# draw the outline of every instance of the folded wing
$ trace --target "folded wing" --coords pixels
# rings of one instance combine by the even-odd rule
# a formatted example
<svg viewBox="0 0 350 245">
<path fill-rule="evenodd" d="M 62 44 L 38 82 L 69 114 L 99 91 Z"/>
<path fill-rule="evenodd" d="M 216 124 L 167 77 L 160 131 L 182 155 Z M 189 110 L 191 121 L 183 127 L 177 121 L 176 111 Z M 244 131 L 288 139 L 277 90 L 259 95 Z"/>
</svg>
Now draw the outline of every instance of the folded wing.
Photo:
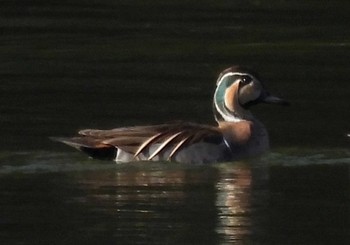
<svg viewBox="0 0 350 245">
<path fill-rule="evenodd" d="M 200 142 L 220 143 L 223 139 L 222 133 L 215 127 L 198 124 L 177 122 L 179 123 L 173 123 L 149 126 L 140 126 L 121 128 L 107 130 L 85 129 L 78 132 L 80 136 L 71 138 L 56 138 L 54 139 L 76 148 L 88 154 L 93 158 L 108 159 L 115 159 L 118 150 L 126 152 L 132 155 L 135 160 L 142 154 L 149 151 L 150 147 L 153 147 L 147 160 L 151 160 L 156 156 L 166 150 L 171 152 L 166 160 L 171 160 L 174 155 L 184 147 Z"/>
</svg>

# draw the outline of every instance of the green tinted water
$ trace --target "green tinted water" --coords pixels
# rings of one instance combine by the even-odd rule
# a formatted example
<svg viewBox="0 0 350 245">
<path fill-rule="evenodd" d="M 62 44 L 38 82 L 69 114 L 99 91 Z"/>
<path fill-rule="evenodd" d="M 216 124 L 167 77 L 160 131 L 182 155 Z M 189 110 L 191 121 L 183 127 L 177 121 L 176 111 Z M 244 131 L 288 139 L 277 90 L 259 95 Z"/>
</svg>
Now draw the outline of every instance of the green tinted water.
<svg viewBox="0 0 350 245">
<path fill-rule="evenodd" d="M 350 140 L 345 135 L 350 132 L 349 107 L 348 60 L 350 56 L 349 5 L 348 1 L 268 1 L 204 1 L 200 4 L 195 1 L 151 1 L 75 1 L 11 1 L 2 4 L 0 22 L 0 133 L 0 190 L 1 196 L 0 241 L 9 244 L 71 244 L 75 243 L 162 244 L 226 244 L 231 243 L 274 244 L 349 243 L 348 229 Z M 254 108 L 254 112 L 270 132 L 272 152 L 260 158 L 237 163 L 225 163 L 214 166 L 191 166 L 161 163 L 121 165 L 90 160 L 66 147 L 49 141 L 48 136 L 68 136 L 83 128 L 106 128 L 181 120 L 212 123 L 211 99 L 218 72 L 233 64 L 254 66 L 264 79 L 271 91 L 289 100 L 292 105 L 289 109 L 264 105 Z"/>
<path fill-rule="evenodd" d="M 8 243 L 43 244 L 47 243 L 60 244 L 86 243 L 91 244 L 109 243 L 128 244 L 226 244 L 230 243 L 275 244 L 318 244 L 341 243 L 349 241 L 348 229 L 349 185 L 349 173 L 350 151 L 344 151 L 338 156 L 305 151 L 303 156 L 293 153 L 270 153 L 261 158 L 242 162 L 218 164 L 214 166 L 193 166 L 182 164 L 158 163 L 138 163 L 118 165 L 86 159 L 79 154 L 55 153 L 49 152 L 12 154 L 2 155 L 0 172 L 1 212 L 1 227 L 0 238 Z"/>
</svg>

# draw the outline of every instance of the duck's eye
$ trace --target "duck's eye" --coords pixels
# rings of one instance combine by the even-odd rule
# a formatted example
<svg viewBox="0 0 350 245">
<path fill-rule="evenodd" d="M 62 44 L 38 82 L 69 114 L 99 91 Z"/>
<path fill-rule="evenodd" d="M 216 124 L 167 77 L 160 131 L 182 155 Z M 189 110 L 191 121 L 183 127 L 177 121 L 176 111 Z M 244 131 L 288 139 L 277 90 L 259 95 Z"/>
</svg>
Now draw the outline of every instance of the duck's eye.
<svg viewBox="0 0 350 245">
<path fill-rule="evenodd" d="M 244 85 L 249 84 L 252 80 L 252 78 L 248 76 L 243 76 L 242 78 L 242 82 Z"/>
</svg>

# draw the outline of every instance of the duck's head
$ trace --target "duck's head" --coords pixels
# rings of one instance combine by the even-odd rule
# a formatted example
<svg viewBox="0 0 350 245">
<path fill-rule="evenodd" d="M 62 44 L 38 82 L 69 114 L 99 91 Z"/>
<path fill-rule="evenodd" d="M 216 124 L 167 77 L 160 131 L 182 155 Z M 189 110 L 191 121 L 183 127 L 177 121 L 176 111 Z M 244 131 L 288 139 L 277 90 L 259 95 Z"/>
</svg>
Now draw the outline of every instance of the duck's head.
<svg viewBox="0 0 350 245">
<path fill-rule="evenodd" d="M 239 66 L 232 66 L 221 73 L 217 81 L 217 86 L 214 94 L 213 105 L 215 117 L 217 121 L 236 121 L 248 119 L 248 120 L 252 118 L 249 108 L 254 105 L 261 103 L 277 104 L 282 105 L 288 105 L 289 103 L 284 100 L 272 95 L 266 90 L 264 85 L 257 74 L 245 67 Z"/>
</svg>

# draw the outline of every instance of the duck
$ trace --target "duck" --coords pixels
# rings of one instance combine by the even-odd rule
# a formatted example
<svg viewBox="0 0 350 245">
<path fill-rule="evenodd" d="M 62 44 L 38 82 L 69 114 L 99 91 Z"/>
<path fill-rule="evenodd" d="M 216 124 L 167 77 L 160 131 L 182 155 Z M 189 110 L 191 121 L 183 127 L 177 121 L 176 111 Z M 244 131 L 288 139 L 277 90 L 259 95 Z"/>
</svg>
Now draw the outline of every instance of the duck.
<svg viewBox="0 0 350 245">
<path fill-rule="evenodd" d="M 213 98 L 213 112 L 217 125 L 211 125 L 180 121 L 153 125 L 122 127 L 104 130 L 98 129 L 81 129 L 75 137 L 54 137 L 50 139 L 73 147 L 95 159 L 114 161 L 118 163 L 141 161 L 162 161 L 198 164 L 206 164 L 235 161 L 260 155 L 269 150 L 269 137 L 265 126 L 251 114 L 250 108 L 261 103 L 274 104 L 286 106 L 289 102 L 269 93 L 259 75 L 254 71 L 244 66 L 234 65 L 221 72 L 217 80 Z"/>
</svg>

